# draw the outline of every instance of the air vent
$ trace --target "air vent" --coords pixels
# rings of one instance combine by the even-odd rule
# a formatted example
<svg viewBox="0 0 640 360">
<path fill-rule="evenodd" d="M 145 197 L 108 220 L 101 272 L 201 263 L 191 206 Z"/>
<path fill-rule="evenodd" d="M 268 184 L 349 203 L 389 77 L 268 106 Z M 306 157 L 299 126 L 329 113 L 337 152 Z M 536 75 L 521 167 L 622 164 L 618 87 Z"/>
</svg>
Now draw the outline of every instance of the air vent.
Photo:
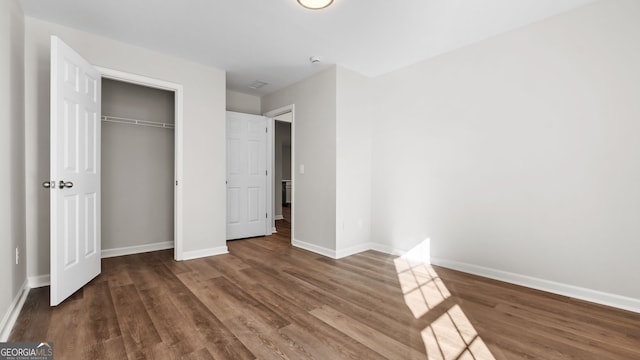
<svg viewBox="0 0 640 360">
<path fill-rule="evenodd" d="M 259 89 L 267 85 L 268 85 L 268 83 L 261 81 L 253 81 L 249 86 L 250 88 L 255 89 Z"/>
</svg>

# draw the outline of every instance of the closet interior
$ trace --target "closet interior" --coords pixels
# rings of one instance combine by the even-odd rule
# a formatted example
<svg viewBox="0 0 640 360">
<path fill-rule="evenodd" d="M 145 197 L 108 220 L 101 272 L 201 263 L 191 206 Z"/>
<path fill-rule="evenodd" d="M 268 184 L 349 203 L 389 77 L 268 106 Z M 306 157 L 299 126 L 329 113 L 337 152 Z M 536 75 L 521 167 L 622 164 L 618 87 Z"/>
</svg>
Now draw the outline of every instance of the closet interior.
<svg viewBox="0 0 640 360">
<path fill-rule="evenodd" d="M 102 250 L 138 249 L 143 252 L 149 249 L 168 248 L 173 247 L 174 237 L 174 146 L 175 103 L 173 92 L 102 78 L 102 135 L 101 146 Z"/>
</svg>

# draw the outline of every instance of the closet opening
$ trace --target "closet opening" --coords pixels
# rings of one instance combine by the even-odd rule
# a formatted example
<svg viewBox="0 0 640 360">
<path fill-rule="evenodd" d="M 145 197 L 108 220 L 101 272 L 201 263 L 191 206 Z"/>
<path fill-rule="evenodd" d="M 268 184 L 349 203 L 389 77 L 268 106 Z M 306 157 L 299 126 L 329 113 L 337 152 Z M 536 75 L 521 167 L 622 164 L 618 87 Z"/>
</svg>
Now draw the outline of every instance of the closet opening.
<svg viewBox="0 0 640 360">
<path fill-rule="evenodd" d="M 181 219 L 180 203 L 181 198 L 180 181 L 180 122 L 182 115 L 182 87 L 178 85 L 104 69 L 99 69 L 103 72 L 102 85 L 101 135 L 101 222 L 102 258 L 174 248 L 174 260 L 182 260 L 180 235 Z"/>
</svg>

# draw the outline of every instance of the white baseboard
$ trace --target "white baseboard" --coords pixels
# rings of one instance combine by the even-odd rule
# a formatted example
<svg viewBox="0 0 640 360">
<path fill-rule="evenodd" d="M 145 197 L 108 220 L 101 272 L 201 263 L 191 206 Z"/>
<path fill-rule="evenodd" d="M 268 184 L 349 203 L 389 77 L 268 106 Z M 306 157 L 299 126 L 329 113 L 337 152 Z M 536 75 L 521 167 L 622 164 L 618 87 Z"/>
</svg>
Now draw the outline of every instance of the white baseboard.
<svg viewBox="0 0 640 360">
<path fill-rule="evenodd" d="M 274 218 L 274 220 L 284 220 L 284 219 L 283 215 L 275 215 Z"/>
<path fill-rule="evenodd" d="M 323 247 L 295 239 L 292 240 L 292 245 L 296 247 L 316 253 L 325 256 L 335 259 L 336 257 L 336 251 L 334 250 Z"/>
<path fill-rule="evenodd" d="M 407 251 L 402 250 L 394 248 L 390 246 L 382 244 L 372 243 L 372 247 L 368 250 L 372 250 L 384 253 L 395 256 L 400 256 L 404 255 Z"/>
<path fill-rule="evenodd" d="M 47 286 L 51 285 L 50 284 L 50 276 L 48 273 L 47 275 L 43 275 L 28 277 L 28 284 L 29 288 L 37 288 Z"/>
<path fill-rule="evenodd" d="M 218 247 L 193 251 L 183 251 L 183 260 L 189 260 L 199 258 L 212 256 L 224 254 L 228 254 L 228 249 L 226 245 Z"/>
<path fill-rule="evenodd" d="M 431 263 L 435 265 L 505 282 L 586 301 L 630 311 L 640 313 L 640 299 L 637 299 L 557 282 L 475 265 L 435 257 L 431 257 Z M 340 250 L 336 252 L 311 244 L 294 240 L 293 245 L 316 253 L 334 258 L 343 258 L 364 251 L 373 250 L 400 257 L 408 252 L 383 244 L 369 243 Z"/>
<path fill-rule="evenodd" d="M 174 241 L 166 241 L 168 242 L 163 242 L 141 245 L 131 246 L 119 248 L 109 249 L 103 249 L 101 252 L 101 258 L 107 258 L 128 255 L 149 252 L 170 249 L 174 247 Z"/>
<path fill-rule="evenodd" d="M 165 243 L 158 243 L 140 246 L 135 246 L 116 249 L 102 250 L 102 256 L 103 258 L 147 252 L 173 248 L 173 242 L 167 242 Z M 222 247 L 186 252 L 183 255 L 183 260 L 188 260 L 203 257 L 224 254 L 228 253 L 227 246 Z M 28 278 L 28 288 L 37 288 L 51 285 L 50 284 L 50 274 L 45 275 L 33 276 Z"/>
<path fill-rule="evenodd" d="M 431 263 L 435 265 L 489 278 L 531 288 L 574 298 L 630 311 L 640 313 L 640 299 L 636 299 L 618 295 L 561 283 L 528 276 L 461 262 L 451 260 L 431 257 Z"/>
<path fill-rule="evenodd" d="M 105 249 L 101 251 L 101 257 L 106 258 L 142 253 L 161 250 L 170 249 L 174 247 L 174 242 L 165 242 L 134 246 L 112 249 Z M 28 278 L 28 286 L 31 288 L 37 288 L 51 285 L 50 284 L 50 274 L 34 276 Z"/>
<path fill-rule="evenodd" d="M 14 299 L 10 305 L 7 311 L 4 315 L 0 324 L 0 342 L 7 342 L 8 339 L 23 306 L 27 298 L 30 289 L 27 282 L 26 278 L 19 292 Z"/>
<path fill-rule="evenodd" d="M 335 259 L 339 259 L 360 253 L 369 250 L 373 250 L 393 255 L 403 255 L 405 252 L 390 247 L 385 245 L 374 243 L 366 243 L 342 249 L 335 250 L 323 247 L 317 245 L 294 239 L 292 245 L 315 253 Z"/>
<path fill-rule="evenodd" d="M 372 250 L 376 244 L 372 243 L 366 243 L 358 245 L 342 249 L 338 249 L 336 252 L 336 259 L 340 259 L 346 257 L 362 252 L 370 250 Z"/>
</svg>

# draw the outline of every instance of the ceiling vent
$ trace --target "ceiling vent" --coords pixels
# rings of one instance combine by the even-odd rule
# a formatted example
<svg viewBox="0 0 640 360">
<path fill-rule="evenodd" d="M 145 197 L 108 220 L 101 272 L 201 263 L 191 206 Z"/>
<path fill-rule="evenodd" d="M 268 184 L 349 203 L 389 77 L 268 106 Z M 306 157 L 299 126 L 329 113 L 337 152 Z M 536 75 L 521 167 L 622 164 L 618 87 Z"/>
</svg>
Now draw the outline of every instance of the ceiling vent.
<svg viewBox="0 0 640 360">
<path fill-rule="evenodd" d="M 261 81 L 253 81 L 249 86 L 250 88 L 255 89 L 259 89 L 267 85 L 268 85 L 268 83 Z"/>
</svg>

